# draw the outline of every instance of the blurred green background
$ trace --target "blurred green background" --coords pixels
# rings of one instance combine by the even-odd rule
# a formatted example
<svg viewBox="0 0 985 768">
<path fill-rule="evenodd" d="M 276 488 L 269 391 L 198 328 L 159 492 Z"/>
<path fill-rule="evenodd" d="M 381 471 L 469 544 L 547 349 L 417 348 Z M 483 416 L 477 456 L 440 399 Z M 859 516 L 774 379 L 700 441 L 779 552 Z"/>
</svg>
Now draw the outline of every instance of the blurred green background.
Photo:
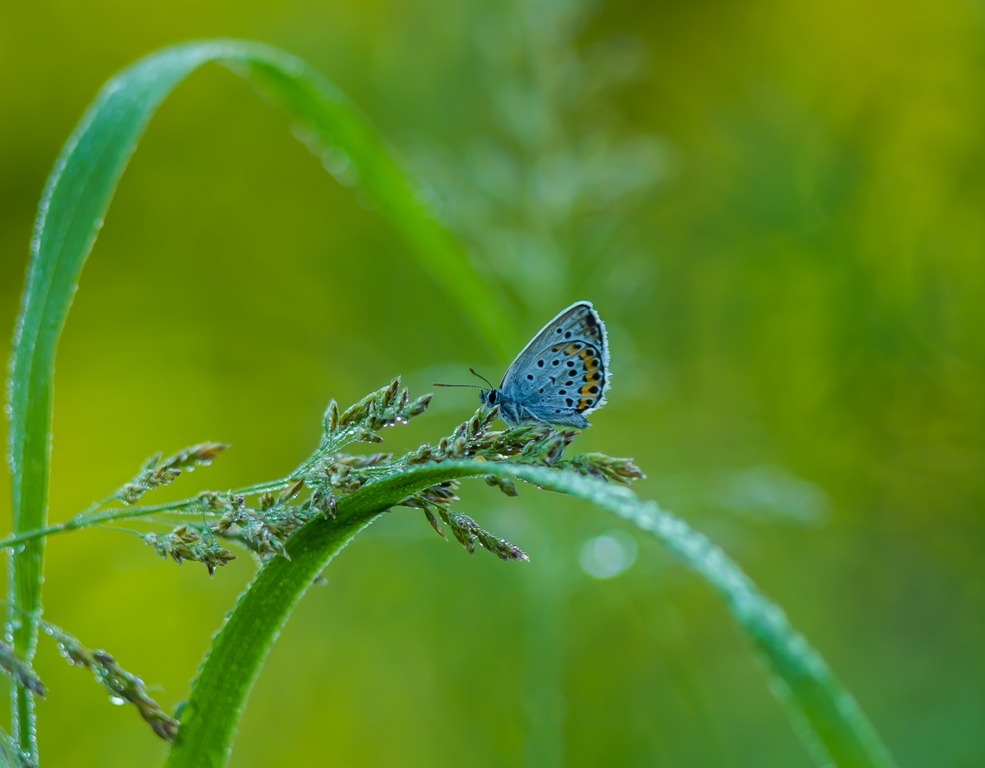
<svg viewBox="0 0 985 768">
<path fill-rule="evenodd" d="M 721 2 L 443 1 L 43 2 L 0 5 L 0 327 L 13 328 L 38 195 L 61 145 L 105 78 L 151 49 L 189 38 L 226 35 L 267 41 L 302 56 L 360 103 L 424 186 L 431 206 L 456 232 L 517 323 L 503 332 L 516 347 L 573 299 L 591 299 L 609 325 L 614 379 L 609 403 L 576 447 L 635 457 L 651 477 L 637 487 L 719 542 L 807 635 L 860 702 L 902 766 L 980 766 L 985 760 L 985 524 L 985 100 L 985 7 L 979 2 Z M 806 766 L 813 765 L 720 600 L 658 548 L 586 504 L 526 489 L 513 501 L 481 485 L 464 491 L 460 509 L 526 548 L 533 562 L 512 565 L 441 542 L 416 511 L 394 512 L 348 547 L 301 604 L 277 644 L 251 697 L 230 765 L 475 766 Z M 281 477 L 313 449 L 327 399 L 349 402 L 400 373 L 420 393 L 437 379 L 466 382 L 468 364 L 496 379 L 510 362 L 489 349 L 348 177 L 344 157 L 314 158 L 290 133 L 290 120 L 220 67 L 206 67 L 163 104 L 124 177 L 82 282 L 58 355 L 50 516 L 60 521 L 128 478 L 146 456 L 210 438 L 234 444 L 214 467 L 178 482 L 175 495 Z M 142 675 L 168 710 L 181 701 L 212 634 L 254 570 L 245 556 L 209 579 L 201 566 L 164 563 L 134 537 L 97 529 L 49 541 L 45 615 Z M 103 690 L 42 640 L 37 666 L 51 692 L 39 707 L 43 766 L 159 765 L 166 750 L 130 707 L 111 707 Z M 473 411 L 475 391 L 440 390 L 430 415 L 387 436 L 389 450 L 436 439 Z M 0 476 L 0 506 L 9 521 L 9 477 Z"/>
</svg>

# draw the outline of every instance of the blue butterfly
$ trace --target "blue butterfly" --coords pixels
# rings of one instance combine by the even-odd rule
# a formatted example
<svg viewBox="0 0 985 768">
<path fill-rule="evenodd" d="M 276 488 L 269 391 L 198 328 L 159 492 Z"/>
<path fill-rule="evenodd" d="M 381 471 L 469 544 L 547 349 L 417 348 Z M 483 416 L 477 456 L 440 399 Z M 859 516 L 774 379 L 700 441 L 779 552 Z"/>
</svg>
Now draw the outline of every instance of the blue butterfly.
<svg viewBox="0 0 985 768">
<path fill-rule="evenodd" d="M 589 301 L 579 301 L 566 308 L 542 328 L 521 351 L 507 370 L 499 387 L 480 388 L 481 403 L 490 406 L 499 405 L 501 418 L 512 427 L 531 420 L 567 427 L 585 428 L 591 425 L 585 417 L 606 404 L 605 393 L 609 386 L 609 353 L 605 326 Z"/>
</svg>

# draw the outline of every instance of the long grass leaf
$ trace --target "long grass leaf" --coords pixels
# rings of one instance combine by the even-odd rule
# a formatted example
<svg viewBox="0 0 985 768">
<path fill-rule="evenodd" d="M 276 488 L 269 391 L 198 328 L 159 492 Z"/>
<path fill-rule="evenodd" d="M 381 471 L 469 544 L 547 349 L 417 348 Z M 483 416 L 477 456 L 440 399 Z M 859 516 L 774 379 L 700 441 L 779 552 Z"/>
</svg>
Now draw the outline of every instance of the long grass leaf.
<svg viewBox="0 0 985 768">
<path fill-rule="evenodd" d="M 410 471 L 364 487 L 339 502 L 336 519 L 312 521 L 297 533 L 288 544 L 291 561 L 280 558 L 270 561 L 257 575 L 214 640 L 213 647 L 196 680 L 167 764 L 171 768 L 219 768 L 225 764 L 246 698 L 270 648 L 295 605 L 320 571 L 362 527 L 409 495 L 446 479 L 491 474 L 525 480 L 538 486 L 585 499 L 628 520 L 654 536 L 726 598 L 726 604 L 771 674 L 774 690 L 787 706 L 798 732 L 820 765 L 836 764 L 842 768 L 893 768 L 894 762 L 861 709 L 803 637 L 791 627 L 780 609 L 763 596 L 741 569 L 703 535 L 690 529 L 684 522 L 626 489 L 570 472 L 507 463 L 446 462 Z"/>
<path fill-rule="evenodd" d="M 65 145 L 43 192 L 31 245 L 30 265 L 15 334 L 8 384 L 9 458 L 13 491 L 13 528 L 15 533 L 44 527 L 46 521 L 53 366 L 56 347 L 84 262 L 98 234 L 117 183 L 147 123 L 161 102 L 183 78 L 208 61 L 219 61 L 263 87 L 289 107 L 321 139 L 346 152 L 359 176 L 360 184 L 411 243 L 422 262 L 429 267 L 492 345 L 500 347 L 511 323 L 449 235 L 418 204 L 411 184 L 397 167 L 377 133 L 345 96 L 297 58 L 269 47 L 234 41 L 207 41 L 181 45 L 154 53 L 118 74 L 105 85 Z M 44 542 L 40 539 L 29 542 L 10 559 L 8 624 L 17 652 L 29 661 L 37 638 L 36 621 L 21 618 L 37 616 L 40 606 Z M 13 689 L 14 737 L 36 758 L 32 698 L 20 688 Z"/>
<path fill-rule="evenodd" d="M 834 676 L 823 659 L 791 625 L 781 609 L 762 594 L 736 563 L 705 536 L 689 527 L 684 521 L 660 508 L 655 502 L 641 500 L 627 488 L 610 485 L 591 478 L 532 467 L 510 468 L 509 474 L 548 489 L 580 497 L 622 517 L 658 539 L 687 566 L 702 577 L 723 596 L 730 611 L 756 650 L 761 662 L 771 675 L 771 688 L 785 706 L 799 735 L 820 766 L 827 766 L 833 763 L 841 768 L 893 768 L 895 763 L 873 727 L 853 697 Z"/>
</svg>

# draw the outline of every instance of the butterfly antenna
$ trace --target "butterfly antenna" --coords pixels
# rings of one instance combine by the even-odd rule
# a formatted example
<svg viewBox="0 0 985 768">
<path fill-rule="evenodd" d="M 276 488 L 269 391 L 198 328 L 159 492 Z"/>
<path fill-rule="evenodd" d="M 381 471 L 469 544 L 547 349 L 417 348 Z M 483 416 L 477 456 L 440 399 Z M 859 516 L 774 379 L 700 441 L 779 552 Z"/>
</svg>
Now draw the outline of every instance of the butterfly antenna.
<svg viewBox="0 0 985 768">
<path fill-rule="evenodd" d="M 491 382 L 483 376 L 477 373 L 474 369 L 470 367 L 469 369 L 472 374 L 482 380 L 488 385 L 490 389 L 495 389 Z"/>
<path fill-rule="evenodd" d="M 473 369 L 470 367 L 469 369 L 471 373 L 485 382 L 489 387 L 484 387 L 480 385 L 464 384 L 457 384 L 433 383 L 432 386 L 441 387 L 460 387 L 464 388 L 495 389 L 495 387 L 484 377 L 479 374 Z"/>
</svg>

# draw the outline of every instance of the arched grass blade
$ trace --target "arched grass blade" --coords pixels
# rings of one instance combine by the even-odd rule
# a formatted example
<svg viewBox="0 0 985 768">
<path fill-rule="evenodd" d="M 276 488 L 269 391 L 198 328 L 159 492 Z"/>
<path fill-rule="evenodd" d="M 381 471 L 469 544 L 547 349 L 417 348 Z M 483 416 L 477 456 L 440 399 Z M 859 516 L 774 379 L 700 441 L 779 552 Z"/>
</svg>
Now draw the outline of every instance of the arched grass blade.
<svg viewBox="0 0 985 768">
<path fill-rule="evenodd" d="M 171 768 L 218 768 L 225 764 L 248 693 L 279 630 L 316 575 L 362 527 L 409 495 L 446 480 L 470 476 L 481 477 L 492 475 L 525 480 L 542 488 L 582 498 L 623 517 L 654 536 L 723 595 L 730 610 L 753 645 L 776 684 L 772 686 L 788 706 L 800 736 L 821 766 L 832 762 L 842 768 L 893 768 L 894 762 L 860 708 L 802 636 L 791 627 L 780 609 L 764 597 L 742 571 L 705 537 L 651 502 L 644 502 L 625 487 L 615 486 L 571 472 L 502 462 L 453 461 L 416 468 L 369 485 L 339 501 L 336 519 L 311 521 L 287 544 L 291 559 L 273 559 L 257 575 L 214 640 L 213 647 L 194 684 L 190 701 L 181 714 L 181 724 L 167 764 Z"/>
<path fill-rule="evenodd" d="M 757 652 L 761 663 L 773 677 L 771 688 L 786 706 L 799 735 L 820 766 L 836 765 L 840 768 L 894 768 L 895 762 L 855 699 L 834 676 L 822 658 L 788 622 L 782 610 L 763 595 L 739 567 L 716 545 L 675 516 L 663 510 L 654 502 L 641 500 L 628 488 L 611 485 L 586 477 L 533 467 L 509 468 L 508 473 L 544 488 L 579 497 L 622 517 L 658 539 L 686 565 L 702 577 L 724 597 L 730 611 Z"/>
<path fill-rule="evenodd" d="M 151 115 L 176 85 L 202 64 L 212 61 L 225 63 L 281 100 L 323 140 L 345 151 L 359 174 L 361 187 L 409 240 L 421 261 L 433 272 L 493 346 L 500 347 L 511 324 L 451 238 L 417 202 L 412 186 L 393 161 L 380 137 L 346 97 L 297 58 L 269 47 L 234 41 L 206 41 L 181 45 L 152 54 L 118 74 L 105 85 L 64 147 L 42 195 L 31 245 L 31 258 L 14 340 L 8 384 L 8 411 L 11 418 L 9 456 L 13 490 L 13 523 L 14 533 L 43 528 L 46 522 L 53 367 L 56 348 L 84 262 L 97 236 L 117 184 Z M 8 624 L 17 653 L 30 661 L 37 636 L 36 621 L 22 620 L 21 616 L 34 616 L 39 612 L 44 546 L 42 539 L 30 541 L 11 557 Z M 13 690 L 14 736 L 36 758 L 31 696 L 15 686 Z"/>
</svg>

